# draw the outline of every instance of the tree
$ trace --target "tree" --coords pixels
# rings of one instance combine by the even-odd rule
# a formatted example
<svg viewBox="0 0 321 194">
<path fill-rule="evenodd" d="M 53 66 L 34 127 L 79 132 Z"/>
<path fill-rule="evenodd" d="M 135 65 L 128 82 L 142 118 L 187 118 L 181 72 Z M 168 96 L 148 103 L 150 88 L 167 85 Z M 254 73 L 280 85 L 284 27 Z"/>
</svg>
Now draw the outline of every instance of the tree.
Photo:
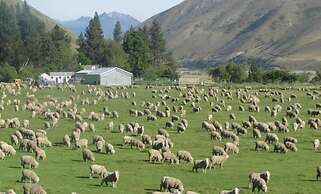
<svg viewBox="0 0 321 194">
<path fill-rule="evenodd" d="M 155 65 L 159 65 L 163 62 L 165 53 L 166 53 L 166 47 L 165 42 L 166 42 L 163 36 L 160 25 L 157 20 L 154 20 L 150 29 L 150 48 L 152 56 L 152 63 Z"/>
<path fill-rule="evenodd" d="M 86 55 L 93 63 L 98 64 L 104 65 L 106 63 L 103 59 L 103 54 L 105 43 L 103 32 L 99 18 L 98 14 L 96 12 L 95 15 L 93 19 L 89 22 L 89 25 L 86 30 L 85 35 L 86 46 L 85 48 L 81 48 L 85 53 Z"/>
<path fill-rule="evenodd" d="M 12 66 L 8 65 L 10 64 L 4 63 L 6 64 L 0 64 L 0 81 L 3 82 L 8 82 L 13 80 L 17 78 L 17 73 L 16 69 Z"/>
<path fill-rule="evenodd" d="M 18 28 L 13 10 L 13 9 L 9 7 L 3 1 L 1 2 L 0 3 L 0 53 L 0 61 L 11 63 L 18 68 L 19 66 L 19 61 L 17 61 L 16 55 L 16 51 L 17 49 L 20 45 L 20 39 L 18 31 Z"/>
<path fill-rule="evenodd" d="M 248 80 L 251 82 L 257 82 L 261 83 L 263 80 L 263 72 L 257 65 L 253 64 L 250 67 L 249 72 L 249 76 Z"/>
<path fill-rule="evenodd" d="M 209 70 L 209 74 L 213 77 L 212 78 L 218 81 L 226 81 L 234 83 L 242 83 L 246 81 L 248 77 L 245 65 L 233 64 L 229 64 L 225 66 L 220 66 Z"/>
<path fill-rule="evenodd" d="M 117 43 L 121 43 L 122 39 L 122 34 L 121 25 L 119 21 L 117 21 L 117 22 L 114 29 L 113 36 L 113 40 L 117 42 Z"/>
<path fill-rule="evenodd" d="M 149 67 L 150 63 L 150 51 L 148 46 L 146 42 L 144 41 L 143 34 L 138 31 L 132 29 L 126 33 L 124 37 L 123 44 L 123 48 L 126 53 L 128 56 L 128 61 L 131 67 L 131 70 L 136 77 L 141 77 L 144 73 L 145 70 Z"/>
</svg>

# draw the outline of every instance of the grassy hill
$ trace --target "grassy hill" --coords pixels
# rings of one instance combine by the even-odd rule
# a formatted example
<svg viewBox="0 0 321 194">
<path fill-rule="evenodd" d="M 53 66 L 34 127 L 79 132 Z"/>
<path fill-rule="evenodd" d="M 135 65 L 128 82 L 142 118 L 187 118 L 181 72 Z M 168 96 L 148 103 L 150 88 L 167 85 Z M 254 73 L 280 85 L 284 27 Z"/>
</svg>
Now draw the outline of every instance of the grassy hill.
<svg viewBox="0 0 321 194">
<path fill-rule="evenodd" d="M 215 64 L 225 62 L 232 59 L 241 62 L 247 62 L 256 63 L 262 65 L 274 65 L 290 69 L 318 69 L 321 64 L 321 22 L 317 22 L 321 20 L 321 1 L 317 0 L 298 0 L 294 1 L 284 0 L 271 0 L 267 1 L 247 0 L 185 0 L 184 2 L 146 21 L 147 24 L 156 19 L 161 23 L 164 32 L 168 41 L 168 46 L 173 52 L 178 59 L 182 60 L 187 64 L 191 64 L 198 67 L 204 64 Z"/>
</svg>

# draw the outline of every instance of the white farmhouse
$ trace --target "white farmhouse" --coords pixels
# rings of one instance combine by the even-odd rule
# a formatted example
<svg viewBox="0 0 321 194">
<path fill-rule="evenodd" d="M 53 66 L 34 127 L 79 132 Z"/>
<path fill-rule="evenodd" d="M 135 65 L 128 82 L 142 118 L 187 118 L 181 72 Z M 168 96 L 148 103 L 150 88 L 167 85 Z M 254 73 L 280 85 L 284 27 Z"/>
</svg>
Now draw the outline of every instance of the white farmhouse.
<svg viewBox="0 0 321 194">
<path fill-rule="evenodd" d="M 63 84 L 68 83 L 71 78 L 72 80 L 72 76 L 73 77 L 75 73 L 73 72 L 51 72 L 49 73 L 50 79 L 54 84 Z"/>
</svg>

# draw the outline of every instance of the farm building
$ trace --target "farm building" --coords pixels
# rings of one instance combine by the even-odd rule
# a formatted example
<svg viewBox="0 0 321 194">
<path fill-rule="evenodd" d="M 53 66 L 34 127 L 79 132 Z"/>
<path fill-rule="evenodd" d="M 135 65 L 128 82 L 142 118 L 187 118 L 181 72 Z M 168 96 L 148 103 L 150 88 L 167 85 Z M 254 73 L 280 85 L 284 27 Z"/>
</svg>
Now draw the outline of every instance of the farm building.
<svg viewBox="0 0 321 194">
<path fill-rule="evenodd" d="M 51 72 L 49 73 L 50 79 L 54 84 L 61 84 L 68 83 L 70 79 L 74 76 L 75 73 L 73 72 Z"/>
<path fill-rule="evenodd" d="M 130 85 L 132 84 L 133 74 L 117 67 L 112 67 L 110 68 L 100 68 L 95 70 L 89 71 L 91 70 L 83 70 L 79 72 L 76 73 L 76 77 L 81 76 L 81 83 L 84 84 L 96 85 L 111 86 L 125 86 Z"/>
</svg>

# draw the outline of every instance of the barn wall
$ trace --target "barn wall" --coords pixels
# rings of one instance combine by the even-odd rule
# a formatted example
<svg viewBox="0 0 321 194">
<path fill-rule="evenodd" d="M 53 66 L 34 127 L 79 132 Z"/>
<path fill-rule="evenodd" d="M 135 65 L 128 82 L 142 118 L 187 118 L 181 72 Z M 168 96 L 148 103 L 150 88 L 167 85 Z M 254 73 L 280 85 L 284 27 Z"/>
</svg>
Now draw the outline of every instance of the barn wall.
<svg viewBox="0 0 321 194">
<path fill-rule="evenodd" d="M 99 80 L 99 75 L 86 75 L 83 77 L 82 84 L 97 85 L 101 84 L 99 83 L 100 79 Z"/>
<path fill-rule="evenodd" d="M 127 74 L 122 72 L 115 69 L 115 70 L 107 72 L 107 73 L 101 75 L 101 77 L 100 81 L 101 85 L 110 86 L 120 86 L 125 85 L 125 86 L 133 84 L 132 83 L 132 76 L 131 76 Z"/>
</svg>

